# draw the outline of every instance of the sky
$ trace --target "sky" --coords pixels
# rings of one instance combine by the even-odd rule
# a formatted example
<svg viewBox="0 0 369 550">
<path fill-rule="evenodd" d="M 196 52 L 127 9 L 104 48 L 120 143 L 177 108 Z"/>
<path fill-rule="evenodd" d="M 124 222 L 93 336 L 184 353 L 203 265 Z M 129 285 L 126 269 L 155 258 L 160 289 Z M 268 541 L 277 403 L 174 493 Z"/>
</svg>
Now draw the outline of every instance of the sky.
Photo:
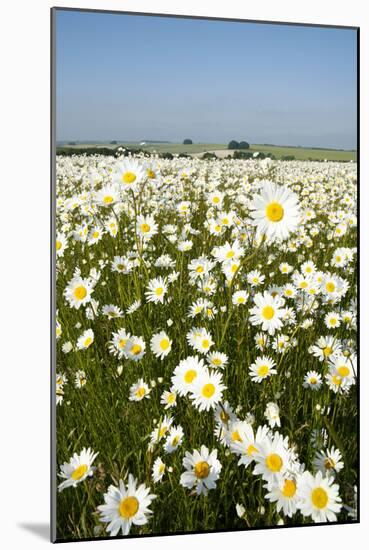
<svg viewBox="0 0 369 550">
<path fill-rule="evenodd" d="M 58 141 L 132 141 L 155 140 L 181 142 L 186 138 L 205 143 L 226 143 L 232 139 L 260 143 L 356 149 L 356 85 L 356 30 L 267 24 L 66 11 L 57 11 L 56 17 L 56 132 Z"/>
</svg>

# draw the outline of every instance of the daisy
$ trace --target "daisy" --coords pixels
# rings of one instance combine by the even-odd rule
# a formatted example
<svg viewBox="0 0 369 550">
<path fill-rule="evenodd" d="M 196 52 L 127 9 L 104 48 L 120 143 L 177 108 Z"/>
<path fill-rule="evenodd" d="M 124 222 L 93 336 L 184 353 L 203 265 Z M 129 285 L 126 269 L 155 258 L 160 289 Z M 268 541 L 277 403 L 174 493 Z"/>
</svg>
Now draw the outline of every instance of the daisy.
<svg viewBox="0 0 369 550">
<path fill-rule="evenodd" d="M 315 456 L 313 464 L 316 470 L 320 470 L 324 474 L 333 474 L 333 475 L 343 469 L 344 465 L 340 451 L 334 447 L 330 447 L 332 448 L 325 451 L 318 451 Z"/>
<path fill-rule="evenodd" d="M 259 383 L 270 376 L 277 373 L 276 368 L 275 370 L 276 365 L 274 361 L 266 356 L 263 356 L 256 359 L 255 363 L 251 364 L 249 371 L 250 376 L 253 381 Z"/>
<path fill-rule="evenodd" d="M 224 367 L 228 362 L 228 358 L 226 354 L 219 352 L 212 352 L 208 354 L 206 359 L 210 367 L 216 368 L 223 369 Z"/>
<path fill-rule="evenodd" d="M 128 357 L 126 352 L 128 343 L 131 337 L 131 334 L 126 332 L 125 328 L 120 328 L 116 333 L 112 332 L 112 338 L 109 343 L 109 349 L 112 354 L 117 356 L 119 360 L 123 357 Z"/>
<path fill-rule="evenodd" d="M 157 426 L 151 433 L 150 436 L 150 442 L 152 446 L 160 442 L 163 438 L 167 436 L 169 430 L 173 423 L 173 418 L 170 416 L 165 415 L 159 422 Z"/>
<path fill-rule="evenodd" d="M 238 306 L 246 304 L 247 300 L 249 296 L 247 292 L 245 291 L 240 290 L 233 293 L 232 298 L 232 304 Z"/>
<path fill-rule="evenodd" d="M 163 277 L 158 277 L 150 281 L 148 285 L 148 289 L 145 293 L 146 298 L 148 302 L 159 303 L 164 303 L 164 297 L 167 292 L 167 286 L 166 281 Z"/>
<path fill-rule="evenodd" d="M 198 352 L 203 354 L 207 354 L 210 349 L 214 344 L 211 334 L 203 327 L 198 329 L 196 328 L 192 329 L 187 335 L 187 339 L 190 345 Z"/>
<path fill-rule="evenodd" d="M 183 430 L 181 426 L 171 426 L 169 433 L 164 444 L 164 451 L 168 454 L 170 454 L 177 450 L 177 448 L 181 445 L 183 440 L 184 434 Z"/>
<path fill-rule="evenodd" d="M 152 236 L 158 233 L 158 225 L 155 221 L 154 216 L 143 216 L 141 215 L 137 217 L 136 225 L 136 229 L 137 233 L 140 237 L 146 241 L 151 240 Z"/>
<path fill-rule="evenodd" d="M 164 405 L 164 409 L 166 410 L 170 408 L 175 407 L 177 404 L 177 395 L 175 391 L 164 391 L 161 396 L 160 401 L 161 404 Z"/>
<path fill-rule="evenodd" d="M 328 521 L 333 522 L 337 520 L 337 515 L 340 511 L 342 507 L 341 500 L 339 496 L 339 486 L 334 483 L 334 477 L 323 477 L 321 470 L 314 477 L 310 472 L 306 471 L 299 478 L 297 482 L 297 492 L 300 499 L 299 508 L 303 516 L 310 516 L 315 523 L 327 522 Z"/>
<path fill-rule="evenodd" d="M 112 271 L 119 272 L 117 273 L 127 274 L 131 273 L 133 267 L 132 262 L 128 257 L 124 256 L 114 256 L 114 258 L 112 262 L 111 263 L 111 267 Z"/>
<path fill-rule="evenodd" d="M 145 175 L 144 168 L 140 165 L 138 161 L 134 159 L 129 159 L 122 162 L 118 162 L 114 169 L 113 178 L 113 183 L 117 185 L 117 187 L 123 190 L 127 191 L 129 190 L 136 191 L 139 183 L 144 179 Z"/>
<path fill-rule="evenodd" d="M 190 356 L 185 359 L 180 361 L 179 365 L 174 370 L 171 380 L 174 389 L 181 397 L 187 394 L 193 389 L 196 379 L 205 372 L 205 368 L 204 361 L 197 356 Z"/>
<path fill-rule="evenodd" d="M 87 381 L 86 374 L 84 370 L 78 370 L 75 374 L 75 387 L 77 388 L 81 388 L 86 385 Z"/>
<path fill-rule="evenodd" d="M 145 350 L 146 344 L 142 337 L 131 336 L 128 340 L 124 348 L 124 355 L 129 359 L 135 361 L 140 361 L 145 354 Z"/>
<path fill-rule="evenodd" d="M 151 339 L 150 346 L 151 351 L 154 355 L 162 360 L 170 353 L 171 349 L 172 342 L 164 331 L 154 334 Z"/>
<path fill-rule="evenodd" d="M 312 390 L 316 391 L 320 389 L 322 385 L 322 378 L 320 374 L 315 371 L 308 371 L 304 377 L 303 387 L 312 389 Z"/>
<path fill-rule="evenodd" d="M 260 445 L 258 450 L 255 454 L 254 457 L 256 464 L 253 471 L 253 475 L 261 475 L 263 480 L 267 481 L 278 481 L 281 475 L 283 475 L 289 467 L 290 463 L 290 459 L 285 439 L 280 434 L 276 433 L 271 437 L 266 437 Z"/>
<path fill-rule="evenodd" d="M 77 309 L 91 301 L 91 295 L 93 291 L 93 285 L 91 279 L 87 278 L 83 278 L 79 276 L 76 276 L 70 281 L 64 291 L 64 295 L 66 299 L 69 303 L 70 307 Z"/>
<path fill-rule="evenodd" d="M 355 384 L 355 364 L 356 362 L 342 354 L 340 354 L 336 357 L 333 357 L 329 362 L 329 366 L 332 373 L 338 375 L 342 380 L 343 385 L 346 387 Z"/>
<path fill-rule="evenodd" d="M 235 438 L 231 438 L 230 447 L 231 452 L 239 456 L 238 465 L 243 465 L 246 467 L 252 463 L 256 453 L 260 452 L 260 447 L 269 434 L 269 428 L 266 426 L 259 426 L 255 434 L 251 425 L 244 421 L 238 428 L 238 433 L 239 437 Z"/>
<path fill-rule="evenodd" d="M 144 399 L 145 398 L 149 398 L 150 391 L 151 391 L 149 387 L 143 380 L 144 379 L 139 379 L 136 383 L 132 384 L 130 388 L 130 393 L 129 400 L 132 401 L 140 401 Z"/>
<path fill-rule="evenodd" d="M 97 204 L 101 205 L 106 207 L 114 205 L 119 199 L 119 194 L 114 186 L 111 185 L 103 187 L 100 191 L 99 190 L 96 196 L 96 200 Z"/>
<path fill-rule="evenodd" d="M 94 333 L 92 329 L 87 329 L 89 330 L 85 330 L 83 334 L 78 338 L 77 343 L 77 349 L 82 350 L 82 349 L 86 349 L 91 346 L 94 341 Z"/>
<path fill-rule="evenodd" d="M 193 401 L 195 406 L 201 411 L 206 410 L 207 412 L 210 408 L 214 408 L 222 399 L 222 393 L 226 388 L 222 382 L 222 375 L 218 372 L 214 371 L 210 373 L 207 369 L 194 381 L 190 396 Z"/>
<path fill-rule="evenodd" d="M 158 483 L 162 481 L 164 475 L 166 470 L 166 466 L 164 462 L 162 461 L 160 457 L 157 457 L 157 458 L 154 463 L 152 469 L 152 478 L 154 482 L 154 483 Z"/>
<path fill-rule="evenodd" d="M 324 318 L 324 322 L 327 328 L 330 329 L 335 329 L 339 327 L 340 325 L 340 315 L 334 312 L 330 312 L 326 314 Z"/>
<path fill-rule="evenodd" d="M 136 300 L 128 307 L 126 311 L 127 315 L 131 315 L 140 308 L 141 304 L 141 302 L 140 300 Z"/>
<path fill-rule="evenodd" d="M 216 482 L 219 478 L 220 472 L 222 468 L 221 464 L 217 458 L 217 449 L 210 452 L 206 446 L 202 445 L 200 451 L 194 450 L 192 454 L 187 451 L 183 460 L 183 465 L 186 470 L 185 472 L 181 474 L 180 483 L 183 487 L 190 489 L 195 488 L 197 496 L 201 494 L 207 495 L 208 491 L 216 488 Z"/>
<path fill-rule="evenodd" d="M 129 473 L 127 486 L 121 479 L 117 487 L 110 485 L 107 493 L 104 494 L 104 500 L 105 504 L 98 506 L 98 509 L 101 514 L 100 521 L 104 523 L 108 523 L 107 532 L 112 536 L 116 536 L 121 529 L 122 535 L 128 535 L 133 524 L 139 526 L 147 524 L 149 516 L 153 513 L 149 507 L 156 496 L 150 493 L 150 489 L 144 484 L 137 486 L 137 480 Z"/>
<path fill-rule="evenodd" d="M 269 181 L 265 181 L 261 194 L 255 197 L 250 206 L 253 223 L 256 226 L 258 235 L 266 235 L 267 239 L 274 240 L 278 239 L 283 240 L 288 238 L 291 232 L 296 229 L 300 220 L 300 213 L 297 195 L 289 190 L 286 186 L 281 186 Z"/>
<path fill-rule="evenodd" d="M 296 512 L 298 508 L 299 500 L 297 492 L 297 483 L 295 478 L 290 476 L 283 477 L 276 481 L 269 482 L 265 487 L 269 492 L 264 497 L 271 502 L 276 502 L 276 509 L 278 513 L 282 510 L 287 517 L 292 517 Z"/>
<path fill-rule="evenodd" d="M 123 316 L 123 312 L 120 309 L 120 308 L 112 304 L 108 304 L 110 305 L 104 305 L 102 308 L 102 314 L 106 316 L 110 319 L 116 318 L 120 318 Z"/>
<path fill-rule="evenodd" d="M 262 284 L 263 284 L 264 280 L 265 280 L 265 276 L 261 274 L 261 272 L 257 270 L 256 270 L 249 272 L 247 276 L 247 281 L 252 287 L 256 287 Z"/>
<path fill-rule="evenodd" d="M 87 478 L 93 475 L 94 468 L 92 466 L 93 463 L 98 454 L 93 452 L 90 448 L 83 448 L 80 454 L 74 453 L 69 462 L 66 462 L 61 465 L 59 476 L 65 480 L 58 485 L 59 492 L 66 488 L 71 486 L 75 487 Z"/>
<path fill-rule="evenodd" d="M 58 233 L 56 237 L 56 253 L 57 257 L 61 257 L 63 256 L 65 251 L 68 247 L 68 242 L 67 238 L 64 233 Z"/>
<path fill-rule="evenodd" d="M 316 344 L 309 349 L 310 353 L 311 353 L 321 361 L 327 360 L 336 356 L 340 353 L 341 349 L 341 345 L 339 341 L 337 341 L 334 337 L 330 336 L 325 336 L 327 337 L 322 336 L 317 340 Z"/>
<path fill-rule="evenodd" d="M 282 309 L 284 304 L 283 298 L 276 296 L 274 297 L 266 292 L 264 294 L 258 293 L 255 295 L 254 300 L 255 306 L 250 311 L 251 316 L 249 321 L 254 325 L 261 325 L 262 330 L 267 331 L 270 335 L 274 335 L 275 331 L 282 327 L 282 318 L 284 314 L 284 309 Z"/>
<path fill-rule="evenodd" d="M 268 422 L 271 428 L 273 428 L 276 426 L 280 427 L 281 426 L 279 413 L 280 412 L 279 408 L 277 404 L 273 402 L 269 402 L 266 407 L 264 415 Z"/>
</svg>

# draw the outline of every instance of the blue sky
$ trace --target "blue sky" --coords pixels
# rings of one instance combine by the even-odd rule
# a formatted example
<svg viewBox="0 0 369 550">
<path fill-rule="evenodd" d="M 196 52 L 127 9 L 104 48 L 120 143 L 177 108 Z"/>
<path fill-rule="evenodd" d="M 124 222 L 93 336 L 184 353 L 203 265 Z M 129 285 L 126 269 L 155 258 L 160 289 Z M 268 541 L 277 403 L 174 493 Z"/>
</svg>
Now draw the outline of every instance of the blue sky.
<svg viewBox="0 0 369 550">
<path fill-rule="evenodd" d="M 195 142 L 224 143 L 231 139 L 246 140 L 252 143 L 266 143 L 356 149 L 356 34 L 355 30 L 170 18 L 67 11 L 57 11 L 56 36 L 56 54 L 57 140 L 124 140 L 128 141 L 155 140 L 181 141 L 189 137 Z"/>
</svg>

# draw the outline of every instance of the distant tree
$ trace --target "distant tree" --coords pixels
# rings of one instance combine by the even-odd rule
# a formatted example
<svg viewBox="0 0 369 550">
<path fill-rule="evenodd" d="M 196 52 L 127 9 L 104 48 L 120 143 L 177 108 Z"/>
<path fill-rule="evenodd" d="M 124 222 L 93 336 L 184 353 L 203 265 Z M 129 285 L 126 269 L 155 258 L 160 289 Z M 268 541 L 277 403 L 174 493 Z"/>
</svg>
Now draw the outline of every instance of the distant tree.
<svg viewBox="0 0 369 550">
<path fill-rule="evenodd" d="M 185 138 L 187 139 L 184 139 L 183 143 L 184 145 L 188 145 L 193 144 L 193 141 L 191 139 Z"/>
<path fill-rule="evenodd" d="M 70 141 L 72 142 L 68 142 L 68 145 L 72 145 L 75 146 L 76 144 L 76 142 L 74 141 Z"/>
<path fill-rule="evenodd" d="M 238 149 L 239 147 L 239 143 L 235 140 L 231 140 L 228 145 L 228 149 Z"/>
<path fill-rule="evenodd" d="M 249 149 L 250 146 L 248 142 L 244 141 L 241 141 L 239 144 L 239 149 Z"/>
<path fill-rule="evenodd" d="M 110 144 L 113 145 L 117 144 L 118 142 L 116 140 L 112 140 L 111 142 L 110 140 Z"/>
</svg>

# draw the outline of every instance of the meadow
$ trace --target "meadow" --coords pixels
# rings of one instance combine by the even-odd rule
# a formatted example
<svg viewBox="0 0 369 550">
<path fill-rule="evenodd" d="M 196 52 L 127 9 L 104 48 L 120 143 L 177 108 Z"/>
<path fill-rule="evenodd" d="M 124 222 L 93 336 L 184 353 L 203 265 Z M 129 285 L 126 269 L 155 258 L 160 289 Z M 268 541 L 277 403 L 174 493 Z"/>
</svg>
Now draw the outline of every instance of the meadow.
<svg viewBox="0 0 369 550">
<path fill-rule="evenodd" d="M 63 147 L 74 148 L 80 148 L 100 147 L 115 148 L 119 145 L 131 149 L 139 149 L 151 153 L 163 153 L 197 155 L 207 152 L 213 152 L 221 158 L 225 155 L 233 155 L 233 150 L 228 150 L 227 144 L 221 143 L 195 143 L 187 145 L 181 143 L 147 142 L 144 146 L 136 142 L 117 142 L 117 144 L 103 143 L 87 143 L 79 142 L 75 145 L 63 144 Z M 352 161 L 356 162 L 357 158 L 357 152 L 353 151 L 329 149 L 301 147 L 293 147 L 259 144 L 250 144 L 250 148 L 246 150 L 255 153 L 264 153 L 267 155 L 274 155 L 275 159 L 281 159 L 286 156 L 294 156 L 296 160 L 333 161 L 343 161 L 347 162 Z"/>
<path fill-rule="evenodd" d="M 201 531 L 250 529 L 269 526 L 356 521 L 356 496 L 358 475 L 356 337 L 357 163 L 249 160 L 160 159 L 156 156 L 107 157 L 97 156 L 57 157 L 56 164 L 57 214 L 56 218 L 57 318 L 56 402 L 57 412 L 57 534 L 58 540 Z"/>
</svg>

